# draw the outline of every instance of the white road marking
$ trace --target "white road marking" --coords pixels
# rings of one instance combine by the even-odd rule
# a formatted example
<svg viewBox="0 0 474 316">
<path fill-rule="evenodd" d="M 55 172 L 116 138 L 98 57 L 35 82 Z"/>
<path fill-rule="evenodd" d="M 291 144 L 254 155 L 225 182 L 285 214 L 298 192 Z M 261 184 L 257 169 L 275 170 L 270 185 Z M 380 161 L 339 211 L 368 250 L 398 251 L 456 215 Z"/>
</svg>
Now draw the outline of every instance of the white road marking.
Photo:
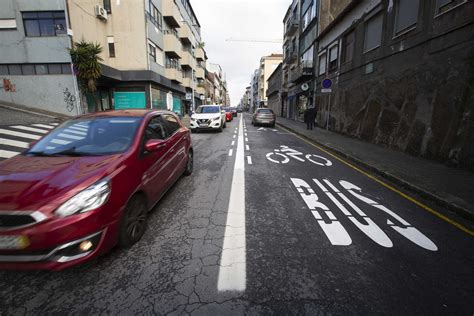
<svg viewBox="0 0 474 316">
<path fill-rule="evenodd" d="M 53 129 L 55 127 L 53 126 L 42 124 L 32 124 L 32 125 L 37 127 L 49 129 Z"/>
<path fill-rule="evenodd" d="M 236 141 L 232 141 L 231 146 L 234 146 L 235 142 Z"/>
<path fill-rule="evenodd" d="M 229 156 L 232 156 L 233 154 L 233 149 L 230 149 L 229 152 Z"/>
<path fill-rule="evenodd" d="M 233 138 L 236 138 L 236 135 L 234 133 Z"/>
<path fill-rule="evenodd" d="M 233 175 L 226 225 L 220 264 L 217 287 L 218 291 L 245 291 L 246 287 L 246 238 L 245 215 L 245 173 L 243 133 L 242 129 L 243 119 L 241 118 L 239 124 L 240 127 L 238 137 L 236 156 Z"/>
<path fill-rule="evenodd" d="M 51 125 L 58 126 L 60 124 L 58 123 L 50 123 Z"/>
<path fill-rule="evenodd" d="M 249 151 L 250 150 L 249 145 L 245 145 L 247 151 Z"/>
<path fill-rule="evenodd" d="M 4 145 L 16 147 L 23 148 L 28 148 L 30 143 L 24 142 L 13 140 L 8 139 L 0 138 L 0 145 Z"/>
<path fill-rule="evenodd" d="M 41 138 L 41 136 L 37 135 L 29 134 L 21 132 L 12 131 L 10 130 L 0 129 L 0 134 L 9 135 L 24 138 L 32 139 L 37 140 Z"/>
<path fill-rule="evenodd" d="M 252 160 L 251 156 L 247 156 L 247 160 L 248 164 L 252 165 L 250 164 L 252 164 Z"/>
<path fill-rule="evenodd" d="M 29 127 L 27 126 L 22 126 L 19 125 L 15 126 L 9 126 L 12 128 L 23 130 L 45 134 L 49 132 L 49 130 L 40 129 L 36 128 Z"/>
<path fill-rule="evenodd" d="M 245 142 L 249 142 L 248 138 L 246 136 L 245 141 Z"/>
<path fill-rule="evenodd" d="M 19 154 L 18 152 L 14 152 L 6 150 L 0 150 L 0 158 L 10 158 L 15 156 Z"/>
</svg>

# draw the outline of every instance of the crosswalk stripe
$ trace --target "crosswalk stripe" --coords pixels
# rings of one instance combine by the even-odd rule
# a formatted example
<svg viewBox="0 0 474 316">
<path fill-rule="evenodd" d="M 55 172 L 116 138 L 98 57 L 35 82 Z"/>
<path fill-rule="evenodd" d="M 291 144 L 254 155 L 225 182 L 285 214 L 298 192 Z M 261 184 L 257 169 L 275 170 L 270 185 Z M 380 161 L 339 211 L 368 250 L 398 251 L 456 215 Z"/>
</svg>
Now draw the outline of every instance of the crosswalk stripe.
<svg viewBox="0 0 474 316">
<path fill-rule="evenodd" d="M 65 132 L 75 134 L 83 136 L 86 136 L 87 133 L 83 132 L 76 131 L 74 130 L 67 129 L 63 131 Z"/>
<path fill-rule="evenodd" d="M 30 143 L 24 142 L 13 140 L 2 138 L 0 138 L 0 145 L 4 145 L 16 147 L 23 148 L 28 148 Z"/>
<path fill-rule="evenodd" d="M 30 134 L 14 131 L 4 129 L 0 129 L 0 134 L 7 135 L 30 139 L 37 140 L 41 138 L 41 136 L 37 135 Z"/>
<path fill-rule="evenodd" d="M 34 126 L 43 128 L 52 129 L 54 128 L 54 126 L 42 124 L 31 124 Z"/>
<path fill-rule="evenodd" d="M 50 143 L 62 145 L 66 145 L 71 143 L 71 141 L 67 141 L 59 139 L 54 139 L 50 141 L 52 142 Z"/>
<path fill-rule="evenodd" d="M 45 134 L 49 132 L 49 130 L 46 130 L 24 126 L 16 125 L 18 126 L 10 126 L 10 128 L 13 128 L 28 131 L 40 133 Z"/>
<path fill-rule="evenodd" d="M 62 133 L 61 133 L 57 135 L 59 137 L 72 139 L 76 140 L 80 140 L 84 139 L 84 137 L 80 137 L 80 136 L 73 135 Z"/>
<path fill-rule="evenodd" d="M 0 148 L 0 158 L 10 158 L 15 156 L 19 154 L 19 152 L 15 152 L 6 150 L 1 150 Z"/>
</svg>

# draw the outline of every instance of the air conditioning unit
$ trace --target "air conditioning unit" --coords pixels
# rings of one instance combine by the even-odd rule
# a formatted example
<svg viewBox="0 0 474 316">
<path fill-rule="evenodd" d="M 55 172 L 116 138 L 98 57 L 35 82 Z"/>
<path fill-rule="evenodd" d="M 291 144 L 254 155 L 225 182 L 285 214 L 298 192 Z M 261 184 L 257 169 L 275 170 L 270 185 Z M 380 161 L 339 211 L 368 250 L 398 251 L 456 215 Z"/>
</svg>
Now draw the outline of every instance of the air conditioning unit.
<svg viewBox="0 0 474 316">
<path fill-rule="evenodd" d="M 95 7 L 95 11 L 96 17 L 104 21 L 107 21 L 107 12 L 105 8 L 104 8 L 100 5 L 96 5 Z"/>
</svg>

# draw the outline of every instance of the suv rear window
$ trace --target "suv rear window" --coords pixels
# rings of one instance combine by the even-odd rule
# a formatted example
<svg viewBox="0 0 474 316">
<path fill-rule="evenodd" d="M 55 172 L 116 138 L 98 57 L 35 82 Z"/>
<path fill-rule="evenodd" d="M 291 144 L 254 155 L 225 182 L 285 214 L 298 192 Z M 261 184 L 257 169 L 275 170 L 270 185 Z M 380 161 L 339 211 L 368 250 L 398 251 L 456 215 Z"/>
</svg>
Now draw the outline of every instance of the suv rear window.
<svg viewBox="0 0 474 316">
<path fill-rule="evenodd" d="M 257 110 L 259 112 L 257 113 L 268 114 L 273 114 L 273 111 L 270 109 L 261 109 Z"/>
</svg>

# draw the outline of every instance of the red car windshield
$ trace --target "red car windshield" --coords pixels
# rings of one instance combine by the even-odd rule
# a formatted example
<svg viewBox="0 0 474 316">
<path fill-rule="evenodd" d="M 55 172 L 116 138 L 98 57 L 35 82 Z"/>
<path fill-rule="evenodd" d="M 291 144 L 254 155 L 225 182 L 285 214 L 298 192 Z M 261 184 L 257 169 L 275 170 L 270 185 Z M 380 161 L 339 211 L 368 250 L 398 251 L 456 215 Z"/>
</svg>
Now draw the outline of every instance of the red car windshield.
<svg viewBox="0 0 474 316">
<path fill-rule="evenodd" d="M 87 119 L 73 120 L 64 123 L 43 138 L 25 153 L 25 155 L 50 156 L 98 156 L 122 153 L 128 150 L 132 143 L 142 118 L 138 117 L 100 117 Z"/>
</svg>

